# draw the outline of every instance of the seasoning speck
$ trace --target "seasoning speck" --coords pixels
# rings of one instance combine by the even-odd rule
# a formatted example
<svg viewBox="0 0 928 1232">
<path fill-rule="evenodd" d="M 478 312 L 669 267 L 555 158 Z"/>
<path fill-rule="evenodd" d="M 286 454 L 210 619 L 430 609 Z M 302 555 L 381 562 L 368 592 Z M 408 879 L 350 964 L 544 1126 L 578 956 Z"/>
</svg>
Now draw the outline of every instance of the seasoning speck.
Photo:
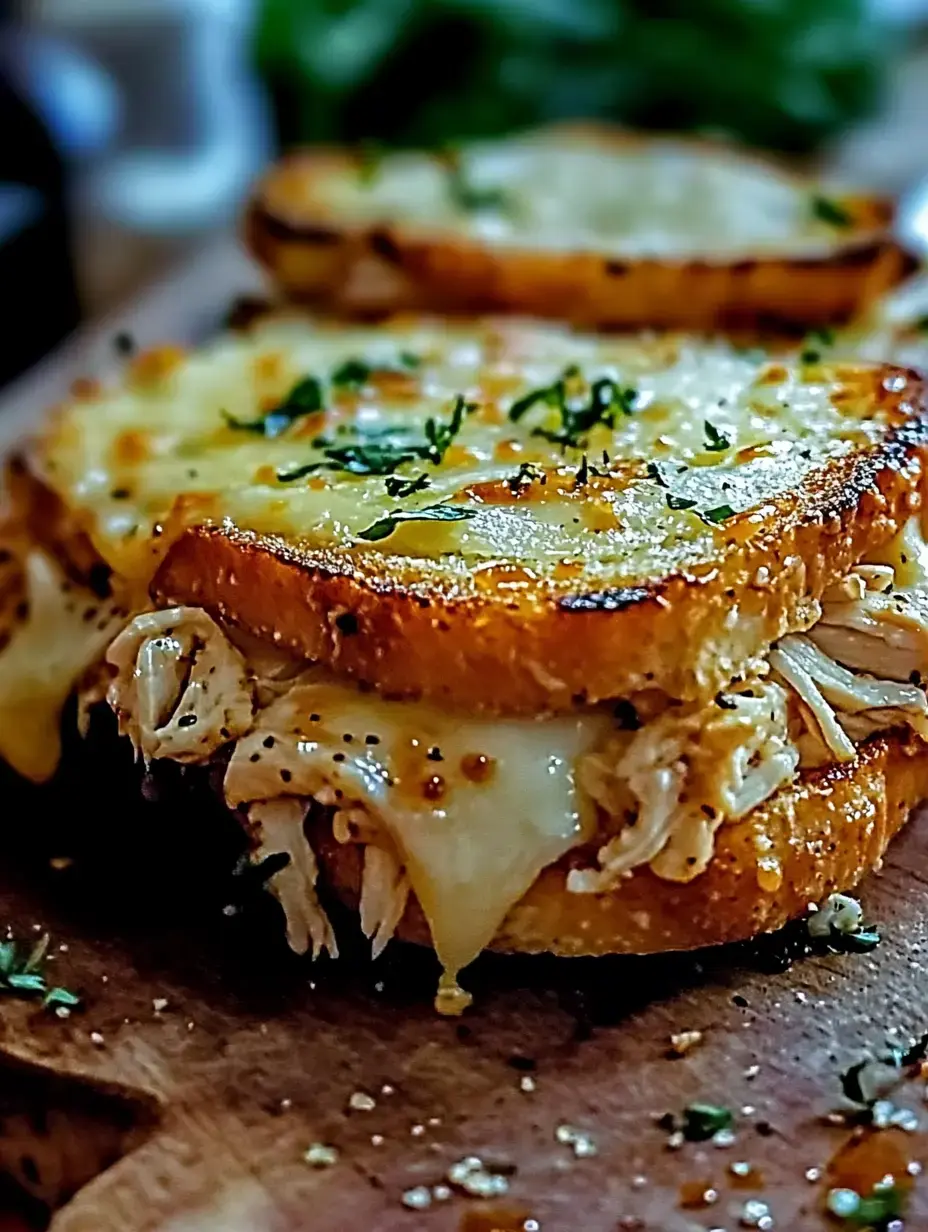
<svg viewBox="0 0 928 1232">
<path fill-rule="evenodd" d="M 703 1041 L 703 1031 L 692 1029 L 670 1035 L 670 1052 L 672 1056 L 683 1057 Z"/>
<path fill-rule="evenodd" d="M 519 1085 L 519 1089 L 525 1093 L 533 1093 L 536 1089 L 536 1081 L 529 1075 L 524 1075 L 520 1078 Z"/>
<path fill-rule="evenodd" d="M 450 1166 L 446 1177 L 450 1183 L 472 1196 L 488 1198 L 503 1196 L 508 1192 L 509 1184 L 507 1177 L 492 1170 L 477 1156 L 468 1156 Z"/>
<path fill-rule="evenodd" d="M 747 1228 L 756 1228 L 764 1232 L 769 1232 L 775 1225 L 768 1206 L 765 1202 L 755 1199 L 749 1199 L 743 1206 L 740 1217 L 740 1226 Z"/>
<path fill-rule="evenodd" d="M 305 1152 L 303 1156 L 304 1161 L 314 1168 L 327 1168 L 338 1162 L 339 1154 L 336 1148 L 319 1142 L 314 1142 Z"/>
<path fill-rule="evenodd" d="M 351 1094 L 348 1103 L 349 1108 L 355 1111 L 372 1111 L 376 1106 L 376 1102 L 373 1097 L 365 1092 L 357 1091 Z"/>
<path fill-rule="evenodd" d="M 402 1201 L 403 1205 L 410 1209 L 417 1210 L 424 1210 L 429 1208 L 432 1202 L 432 1194 L 428 1187 L 421 1185 L 405 1191 L 402 1196 Z"/>
<path fill-rule="evenodd" d="M 597 1155 L 598 1149 L 595 1141 L 589 1133 L 566 1124 L 557 1125 L 555 1137 L 558 1142 L 572 1147 L 575 1158 L 589 1158 Z"/>
</svg>

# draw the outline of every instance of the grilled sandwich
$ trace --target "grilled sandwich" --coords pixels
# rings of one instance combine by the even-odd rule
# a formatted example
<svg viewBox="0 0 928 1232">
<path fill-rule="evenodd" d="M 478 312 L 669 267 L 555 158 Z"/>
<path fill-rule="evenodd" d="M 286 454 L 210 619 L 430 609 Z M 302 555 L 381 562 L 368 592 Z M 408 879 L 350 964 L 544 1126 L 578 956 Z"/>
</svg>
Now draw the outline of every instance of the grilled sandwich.
<svg viewBox="0 0 928 1232">
<path fill-rule="evenodd" d="M 591 125 L 571 125 L 438 153 L 395 152 L 381 158 L 338 150 L 296 153 L 272 168 L 254 194 L 245 229 L 248 246 L 290 297 L 319 299 L 349 311 L 408 308 L 527 313 L 593 326 L 699 328 L 775 322 L 804 325 L 832 324 L 858 313 L 913 268 L 913 260 L 892 236 L 893 205 L 886 199 L 830 188 L 795 175 L 767 159 L 705 142 L 634 136 Z"/>
<path fill-rule="evenodd" d="M 291 312 L 189 353 L 170 347 L 139 356 L 112 388 L 81 384 L 12 468 L 8 544 L 8 641 L 0 656 L 0 755 L 35 781 L 54 773 L 61 706 L 76 689 L 82 712 L 106 700 L 142 760 L 210 766 L 259 863 L 274 857 L 268 884 L 281 903 L 295 949 L 336 952 L 326 895 L 354 904 L 376 955 L 394 934 L 433 945 L 443 966 L 438 1008 L 455 1013 L 468 1002 L 457 976 L 484 948 L 578 954 L 663 951 L 722 942 L 776 928 L 832 891 L 849 888 L 882 857 L 887 842 L 928 789 L 928 550 L 922 537 L 928 412 L 924 379 L 907 368 L 804 354 L 787 358 L 712 338 L 595 336 L 518 319 L 399 317 L 375 327 L 316 322 Z"/>
</svg>

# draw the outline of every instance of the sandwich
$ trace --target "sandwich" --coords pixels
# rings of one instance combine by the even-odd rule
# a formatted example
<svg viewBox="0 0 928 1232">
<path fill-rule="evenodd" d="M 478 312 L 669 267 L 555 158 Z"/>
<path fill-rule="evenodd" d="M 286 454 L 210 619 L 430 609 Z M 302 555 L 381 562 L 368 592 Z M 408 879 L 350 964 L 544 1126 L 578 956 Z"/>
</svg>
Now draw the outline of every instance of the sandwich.
<svg viewBox="0 0 928 1232">
<path fill-rule="evenodd" d="M 482 312 L 518 312 L 592 326 L 706 329 L 748 325 L 814 326 L 839 322 L 860 313 L 914 268 L 914 261 L 892 234 L 894 204 L 885 198 L 830 187 L 796 175 L 772 160 L 706 141 L 637 136 L 594 125 L 561 125 L 525 135 L 436 152 L 394 152 L 374 159 L 369 151 L 311 150 L 290 155 L 271 169 L 253 196 L 246 223 L 247 246 L 288 296 L 353 311 L 413 309 Z"/>
<path fill-rule="evenodd" d="M 927 416 L 925 380 L 902 366 L 767 352 L 692 335 L 601 337 L 535 321 L 400 316 L 373 326 L 320 321 L 292 312 L 273 315 L 192 353 L 168 346 L 136 357 L 112 387 L 81 382 L 11 466 L 3 585 L 7 642 L 0 655 L 0 756 L 36 782 L 55 773 L 63 704 L 76 691 L 81 715 L 106 704 L 146 766 L 166 760 L 207 769 L 281 906 L 294 949 L 337 952 L 328 904 L 337 899 L 355 911 L 376 955 L 393 936 L 434 946 L 443 969 L 436 1005 L 455 1014 L 469 1002 L 458 976 L 483 949 L 561 954 L 647 953 L 717 944 L 775 929 L 871 869 L 928 786 L 928 553 L 923 536 Z"/>
</svg>

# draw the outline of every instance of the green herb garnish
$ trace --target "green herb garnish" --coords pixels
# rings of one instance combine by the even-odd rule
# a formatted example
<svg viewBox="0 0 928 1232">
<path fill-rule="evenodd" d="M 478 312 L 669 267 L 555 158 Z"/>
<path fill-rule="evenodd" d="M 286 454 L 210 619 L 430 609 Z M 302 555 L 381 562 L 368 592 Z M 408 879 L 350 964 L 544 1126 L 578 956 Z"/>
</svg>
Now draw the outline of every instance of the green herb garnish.
<svg viewBox="0 0 928 1232">
<path fill-rule="evenodd" d="M 462 427 L 465 415 L 476 410 L 476 404 L 468 403 L 462 395 L 458 395 L 453 408 L 450 421 L 446 424 L 433 418 L 428 419 L 425 426 L 425 434 L 428 445 L 422 456 L 437 466 L 442 462 L 445 454 Z"/>
<path fill-rule="evenodd" d="M 715 452 L 723 452 L 730 448 L 730 440 L 722 433 L 718 431 L 710 421 L 704 420 L 705 444 L 706 451 Z"/>
<path fill-rule="evenodd" d="M 846 208 L 832 198 L 821 196 L 815 196 L 812 200 L 812 211 L 815 218 L 837 228 L 846 228 L 853 225 L 853 218 Z"/>
<path fill-rule="evenodd" d="M 689 1141 L 707 1141 L 723 1130 L 730 1129 L 734 1123 L 733 1114 L 728 1108 L 704 1103 L 694 1103 L 687 1106 L 683 1112 L 681 1129 L 685 1139 Z"/>
<path fill-rule="evenodd" d="M 277 471 L 277 477 L 280 482 L 293 482 L 321 469 L 339 470 L 358 475 L 391 475 L 403 464 L 418 460 L 428 461 L 437 466 L 441 463 L 447 450 L 463 424 L 465 415 L 476 409 L 474 404 L 466 402 L 462 395 L 458 395 L 448 424 L 433 418 L 428 419 L 425 426 L 425 442 L 360 441 L 338 446 L 320 442 L 323 458 L 288 471 Z"/>
<path fill-rule="evenodd" d="M 914 329 L 920 332 L 928 333 L 928 314 L 925 314 L 916 319 L 914 323 Z"/>
<path fill-rule="evenodd" d="M 468 212 L 478 212 L 484 210 L 510 211 L 512 203 L 504 189 L 497 185 L 478 185 L 473 182 L 468 171 L 464 168 L 461 152 L 452 146 L 447 146 L 439 153 L 446 169 L 448 193 L 454 205 L 461 210 Z"/>
<path fill-rule="evenodd" d="M 68 990 L 57 986 L 49 988 L 43 969 L 50 938 L 45 933 L 28 952 L 22 951 L 15 940 L 10 939 L 0 943 L 0 992 L 23 997 L 39 996 L 43 997 L 43 1006 L 49 1008 L 65 1007 L 72 1008 L 80 1004 L 80 999 Z"/>
<path fill-rule="evenodd" d="M 422 473 L 407 480 L 395 475 L 386 476 L 385 487 L 389 496 L 396 498 L 403 498 L 430 487 L 430 480 L 427 474 Z"/>
<path fill-rule="evenodd" d="M 310 376 L 301 380 L 294 386 L 280 405 L 258 419 L 248 421 L 238 420 L 226 412 L 221 412 L 228 426 L 234 429 L 256 433 L 268 438 L 275 438 L 283 434 L 294 421 L 306 415 L 322 410 L 324 406 L 322 387 L 317 378 Z"/>
<path fill-rule="evenodd" d="M 475 508 L 439 504 L 417 510 L 404 511 L 400 510 L 392 512 L 357 534 L 358 538 L 368 541 L 380 541 L 390 536 L 401 523 L 421 521 L 426 522 L 451 522 L 472 519 L 479 511 Z"/>
<path fill-rule="evenodd" d="M 330 379 L 333 386 L 354 389 L 363 388 L 374 374 L 381 373 L 405 375 L 420 365 L 419 357 L 410 352 L 402 351 L 397 357 L 396 361 L 372 361 L 357 357 L 350 357 L 333 370 Z"/>
<path fill-rule="evenodd" d="M 520 463 L 519 472 L 505 481 L 514 494 L 537 480 L 543 486 L 547 481 L 547 475 L 544 469 L 536 464 L 529 462 Z"/>
<path fill-rule="evenodd" d="M 666 497 L 666 506 L 672 510 L 687 510 L 695 508 L 697 503 L 695 500 L 686 498 L 667 492 Z"/>
<path fill-rule="evenodd" d="M 904 1190 L 893 1183 L 878 1182 L 868 1195 L 861 1195 L 850 1189 L 843 1188 L 830 1190 L 826 1203 L 829 1213 L 842 1221 L 846 1229 L 868 1229 L 872 1232 L 882 1232 L 899 1221 L 904 1212 L 907 1195 Z"/>
<path fill-rule="evenodd" d="M 359 389 L 364 386 L 370 377 L 372 369 L 369 363 L 355 358 L 348 358 L 331 373 L 331 383 L 335 386 Z"/>
<path fill-rule="evenodd" d="M 810 331 L 805 341 L 803 348 L 800 353 L 800 359 L 803 364 L 815 364 L 820 362 L 822 358 L 821 348 L 834 346 L 835 340 L 834 331 L 826 327 L 822 327 Z"/>
<path fill-rule="evenodd" d="M 579 377 L 579 370 L 572 365 L 551 385 L 534 389 L 512 403 L 508 416 L 515 423 L 538 404 L 557 409 L 560 416 L 560 428 L 554 432 L 543 428 L 534 429 L 533 434 L 565 447 L 584 448 L 586 435 L 598 424 L 614 428 L 617 414 L 632 415 L 636 390 L 629 388 L 623 388 L 610 377 L 599 378 L 590 385 L 588 402 L 584 405 L 577 405 L 577 399 L 570 396 L 567 383 Z"/>
<path fill-rule="evenodd" d="M 699 517 L 710 524 L 717 525 L 734 516 L 736 512 L 729 504 L 723 504 L 713 508 L 699 512 Z"/>
</svg>

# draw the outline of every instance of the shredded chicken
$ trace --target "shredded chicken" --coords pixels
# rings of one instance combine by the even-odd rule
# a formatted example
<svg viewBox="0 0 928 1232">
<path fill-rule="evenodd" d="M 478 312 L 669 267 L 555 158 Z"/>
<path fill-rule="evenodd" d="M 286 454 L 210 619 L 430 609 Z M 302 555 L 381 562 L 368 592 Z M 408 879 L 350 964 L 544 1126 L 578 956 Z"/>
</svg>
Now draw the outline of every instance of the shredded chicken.
<svg viewBox="0 0 928 1232">
<path fill-rule="evenodd" d="M 891 591 L 884 593 L 866 588 L 863 594 L 855 600 L 824 605 L 821 619 L 806 635 L 826 655 L 850 669 L 871 674 L 887 680 L 906 682 L 928 675 L 928 591 L 920 589 Z"/>
<path fill-rule="evenodd" d="M 257 844 L 253 856 L 254 862 L 259 863 L 276 854 L 286 854 L 289 862 L 268 879 L 268 887 L 280 903 L 285 916 L 288 942 L 295 952 L 304 953 L 312 946 L 314 959 L 325 950 L 336 958 L 337 946 L 331 924 L 317 897 L 318 866 L 315 854 L 304 832 L 304 822 L 309 803 L 289 796 L 272 800 L 253 803 L 248 811 L 249 824 Z"/>
<path fill-rule="evenodd" d="M 254 708 L 253 687 L 243 658 L 208 614 L 199 608 L 182 607 L 143 614 L 135 618 L 111 644 L 106 659 L 117 670 L 108 692 L 108 701 L 118 716 L 121 733 L 128 735 L 146 763 L 157 758 L 169 758 L 182 762 L 204 761 L 223 745 L 240 736 L 251 726 Z"/>
<path fill-rule="evenodd" d="M 629 789 L 636 804 L 629 821 L 598 853 L 599 869 L 572 870 L 566 883 L 570 892 L 603 893 L 634 868 L 647 862 L 660 877 L 686 882 L 704 870 L 712 856 L 714 834 L 720 823 L 739 819 L 793 777 L 799 756 L 788 738 L 786 692 L 777 684 L 759 681 L 737 693 L 724 694 L 709 706 L 683 716 L 673 708 L 640 729 L 629 741 L 627 736 L 580 761 L 580 783 L 613 818 L 627 813 Z"/>
<path fill-rule="evenodd" d="M 376 959 L 392 936 L 405 910 L 410 888 L 405 872 L 394 853 L 380 846 L 369 844 L 364 849 L 364 859 L 360 903 L 360 920 L 363 933 L 372 943 L 372 957 Z"/>
</svg>

